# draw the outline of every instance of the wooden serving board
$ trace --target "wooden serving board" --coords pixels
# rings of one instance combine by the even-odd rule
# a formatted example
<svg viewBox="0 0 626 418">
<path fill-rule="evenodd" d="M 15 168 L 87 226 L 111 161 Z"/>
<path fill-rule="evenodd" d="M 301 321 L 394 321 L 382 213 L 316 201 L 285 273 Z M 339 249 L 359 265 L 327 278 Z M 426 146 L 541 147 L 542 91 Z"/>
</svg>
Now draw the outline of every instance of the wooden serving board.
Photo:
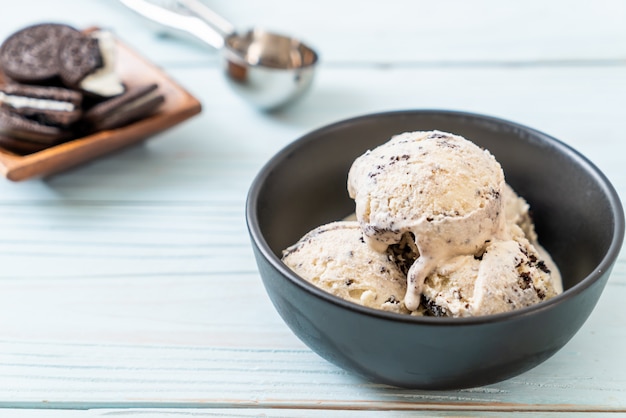
<svg viewBox="0 0 626 418">
<path fill-rule="evenodd" d="M 130 86 L 157 83 L 160 91 L 165 97 L 165 101 L 153 115 L 120 128 L 102 131 L 41 150 L 22 155 L 0 146 L 0 172 L 11 181 L 19 181 L 34 177 L 41 177 L 60 172 L 111 152 L 144 140 L 155 134 L 172 127 L 201 112 L 201 103 L 192 95 L 171 78 L 162 70 L 117 39 L 117 53 L 116 70 L 123 82 Z M 4 76 L 0 71 L 0 84 L 4 83 Z"/>
</svg>

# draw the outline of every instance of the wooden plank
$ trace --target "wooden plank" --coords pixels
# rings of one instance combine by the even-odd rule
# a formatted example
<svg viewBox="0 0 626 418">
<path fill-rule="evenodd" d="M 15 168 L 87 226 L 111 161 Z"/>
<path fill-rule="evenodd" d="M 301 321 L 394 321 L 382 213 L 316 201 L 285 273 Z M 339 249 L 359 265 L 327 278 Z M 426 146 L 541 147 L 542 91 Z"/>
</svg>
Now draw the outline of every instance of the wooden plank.
<svg viewBox="0 0 626 418">
<path fill-rule="evenodd" d="M 383 3 L 369 0 L 356 3 L 322 0 L 302 5 L 296 2 L 243 0 L 235 2 L 206 2 L 243 30 L 257 25 L 300 37 L 319 49 L 324 62 L 335 64 L 359 63 L 369 65 L 392 63 L 484 63 L 564 63 L 584 61 L 621 62 L 626 54 L 626 31 L 623 20 L 626 15 L 626 5 L 621 0 L 602 0 L 591 2 L 581 0 L 545 2 L 541 0 L 502 3 L 496 0 L 480 0 L 469 2 L 450 0 L 436 2 L 421 0 L 408 3 L 401 0 L 390 0 Z M 115 1 L 86 1 L 52 7 L 35 0 L 25 0 L 15 4 L 0 16 L 0 39 L 25 25 L 45 21 L 65 22 L 81 27 L 96 25 L 111 28 L 130 44 L 161 64 L 186 63 L 217 63 L 216 54 L 210 48 L 155 36 L 155 26 L 147 23 Z M 66 12 L 71 6 L 73 13 Z"/>
<path fill-rule="evenodd" d="M 613 360 L 621 357 L 626 315 L 621 307 L 626 291 L 623 266 L 615 273 L 621 275 L 621 283 L 610 282 L 590 320 L 566 347 L 545 363 L 520 376 L 498 384 L 467 390 L 434 392 L 406 390 L 365 382 L 320 359 L 293 336 L 274 311 L 256 274 L 218 275 L 190 275 L 40 280 L 2 280 L 0 296 L 0 407 L 63 407 L 67 408 L 114 407 L 190 407 L 197 405 L 219 407 L 316 408 L 321 402 L 327 409 L 440 409 L 556 411 L 626 411 L 626 363 Z"/>
<path fill-rule="evenodd" d="M 382 111 L 427 108 L 454 109 L 488 114 L 513 120 L 546 132 L 573 146 L 597 164 L 625 194 L 621 154 L 614 151 L 622 146 L 621 122 L 626 106 L 626 73 L 622 67 L 590 67 L 576 68 L 456 68 L 434 69 L 415 68 L 363 69 L 358 72 L 342 68 L 322 68 L 310 95 L 296 106 L 281 113 L 266 115 L 254 110 L 229 91 L 215 68 L 171 69 L 172 76 L 186 86 L 203 86 L 189 89 L 203 102 L 204 114 L 158 136 L 146 144 L 126 150 L 41 182 L 35 181 L 17 185 L 2 183 L 0 201 L 6 203 L 48 201 L 69 202 L 73 201 L 194 202 L 224 200 L 241 202 L 253 177 L 265 161 L 289 142 L 311 130 L 344 118 Z"/>
<path fill-rule="evenodd" d="M 282 418 L 303 418 L 326 417 L 330 414 L 337 418 L 368 418 L 381 416 L 381 411 L 360 411 L 338 410 L 330 411 L 323 408 L 317 409 L 294 409 L 288 408 L 272 409 L 244 408 L 232 409 L 215 408 L 205 409 L 190 408 L 182 409 L 163 408 L 155 409 L 102 409 L 80 410 L 5 409 L 6 416 L 14 418 L 79 418 L 86 417 L 93 418 L 97 417 L 144 418 L 166 418 L 209 417 L 232 418 L 255 417 Z M 589 413 L 531 412 L 510 412 L 465 411 L 460 415 L 456 414 L 453 416 L 474 417 L 516 417 L 551 418 L 589 416 Z M 384 416 L 390 418 L 405 418 L 419 416 L 439 417 L 450 416 L 450 412 L 428 411 L 384 411 Z M 622 413 L 608 413 L 604 412 L 601 416 L 611 418 L 626 415 Z"/>
</svg>

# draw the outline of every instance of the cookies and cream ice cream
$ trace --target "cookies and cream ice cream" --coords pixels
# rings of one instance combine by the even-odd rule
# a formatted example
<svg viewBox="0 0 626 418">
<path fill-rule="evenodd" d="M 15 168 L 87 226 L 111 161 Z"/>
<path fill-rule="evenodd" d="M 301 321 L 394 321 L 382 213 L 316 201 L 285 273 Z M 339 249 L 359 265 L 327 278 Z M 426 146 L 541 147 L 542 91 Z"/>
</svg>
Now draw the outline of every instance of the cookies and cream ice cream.
<svg viewBox="0 0 626 418">
<path fill-rule="evenodd" d="M 538 303 L 556 295 L 557 291 L 552 283 L 551 271 L 535 249 L 525 237 L 518 235 L 510 240 L 495 240 L 488 243 L 481 255 L 459 255 L 451 258 L 435 268 L 427 277 L 422 289 L 421 300 L 423 307 L 430 315 L 460 317 L 486 315 L 509 311 Z"/>
<path fill-rule="evenodd" d="M 387 261 L 385 269 L 402 272 L 404 288 L 393 288 L 394 298 L 401 289 L 406 289 L 400 308 L 413 313 L 438 316 L 472 316 L 498 313 L 532 305 L 562 292 L 557 268 L 539 244 L 528 211 L 528 204 L 506 184 L 502 167 L 489 152 L 460 136 L 440 131 L 404 133 L 393 137 L 386 143 L 367 152 L 355 160 L 348 174 L 348 193 L 355 201 L 355 212 L 357 223 L 351 222 L 352 240 L 366 245 L 359 250 L 370 261 L 376 254 Z M 331 271 L 324 269 L 324 280 L 318 270 L 312 271 L 313 258 L 301 257 L 294 263 L 292 249 L 311 246 L 311 253 L 332 255 L 355 250 L 346 242 L 324 243 L 323 235 L 317 234 L 318 241 L 305 237 L 284 253 L 284 262 L 297 273 L 316 284 L 332 281 L 346 283 L 358 277 L 379 299 L 360 304 L 376 308 L 388 294 L 388 281 L 382 281 L 360 264 L 364 260 L 351 258 L 345 259 Z M 328 290 L 338 296 L 360 303 L 332 286 Z"/>
<path fill-rule="evenodd" d="M 354 221 L 339 221 L 318 227 L 308 233 L 294 245 L 285 250 L 282 261 L 300 275 L 322 289 L 342 298 L 368 307 L 402 313 L 408 313 L 402 302 L 406 289 L 406 277 L 395 262 L 389 258 L 386 252 L 377 252 L 368 245 L 363 238 L 359 223 Z"/>
<path fill-rule="evenodd" d="M 438 265 L 456 255 L 477 253 L 493 236 L 502 235 L 503 217 L 502 190 L 504 186 L 504 174 L 499 164 L 491 154 L 459 136 L 436 131 L 405 133 L 394 137 L 389 141 L 357 158 L 350 170 L 348 177 L 348 191 L 356 204 L 356 214 L 368 243 L 380 251 L 389 245 L 399 242 L 404 234 L 412 233 L 420 255 L 408 272 L 408 287 L 405 302 L 410 311 L 418 308 L 423 283 L 427 275 Z"/>
</svg>

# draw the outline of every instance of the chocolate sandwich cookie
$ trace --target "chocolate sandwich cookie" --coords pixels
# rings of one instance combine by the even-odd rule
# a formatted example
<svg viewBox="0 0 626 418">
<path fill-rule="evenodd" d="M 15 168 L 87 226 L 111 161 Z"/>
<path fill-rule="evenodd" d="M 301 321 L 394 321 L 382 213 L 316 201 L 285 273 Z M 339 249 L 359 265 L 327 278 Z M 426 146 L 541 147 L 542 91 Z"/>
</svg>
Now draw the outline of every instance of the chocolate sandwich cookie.
<svg viewBox="0 0 626 418">
<path fill-rule="evenodd" d="M 118 95 L 124 92 L 124 87 L 115 71 L 115 40 L 110 32 L 99 30 L 88 34 L 82 33 L 71 33 L 65 36 L 59 49 L 58 62 L 59 74 L 63 83 L 68 87 L 104 97 L 110 97 Z"/>
<path fill-rule="evenodd" d="M 53 145 L 64 141 L 70 137 L 70 132 L 58 126 L 48 125 L 33 120 L 12 112 L 5 108 L 0 106 L 0 135 L 5 135 L 17 139 L 35 142 L 40 144 Z"/>
<path fill-rule="evenodd" d="M 165 97 L 159 93 L 157 84 L 151 84 L 149 85 L 130 88 L 123 94 L 104 101 L 94 106 L 84 114 L 84 119 L 91 130 L 99 130 L 112 129 L 120 127 L 145 117 L 152 113 L 165 101 Z"/>
<path fill-rule="evenodd" d="M 27 85 L 13 83 L 0 88 L 0 105 L 8 109 L 13 112 L 46 125 L 50 125 L 67 126 L 75 122 L 81 117 L 82 113 L 81 105 L 82 99 L 82 94 L 76 91 L 62 88 Z"/>
<path fill-rule="evenodd" d="M 12 79 L 22 82 L 40 83 L 58 76 L 58 56 L 61 39 L 70 34 L 81 33 L 69 25 L 53 23 L 45 23 L 27 27 L 14 33 L 4 41 L 0 49 L 0 66 L 6 75 Z"/>
<path fill-rule="evenodd" d="M 11 152 L 15 154 L 21 155 L 25 155 L 40 151 L 49 147 L 49 145 L 28 141 L 16 139 L 4 135 L 0 135 L 0 147 Z"/>
</svg>

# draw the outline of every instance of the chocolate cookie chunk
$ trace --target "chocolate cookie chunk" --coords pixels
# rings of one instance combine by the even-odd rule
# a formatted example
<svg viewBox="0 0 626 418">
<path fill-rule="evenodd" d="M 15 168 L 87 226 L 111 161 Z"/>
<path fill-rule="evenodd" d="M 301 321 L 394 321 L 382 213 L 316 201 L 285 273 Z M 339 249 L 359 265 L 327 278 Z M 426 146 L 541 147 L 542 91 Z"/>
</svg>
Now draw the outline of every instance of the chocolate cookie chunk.
<svg viewBox="0 0 626 418">
<path fill-rule="evenodd" d="M 120 127 L 145 117 L 154 112 L 165 100 L 164 96 L 158 92 L 158 84 L 151 84 L 149 85 L 136 87 L 127 89 L 125 93 L 102 102 L 96 105 L 84 114 L 84 119 L 89 125 L 92 130 L 102 130 Z"/>
<path fill-rule="evenodd" d="M 426 316 L 443 317 L 450 316 L 447 309 L 444 307 L 439 305 L 432 300 L 423 295 L 421 297 L 421 306 L 425 308 L 424 315 Z"/>
<path fill-rule="evenodd" d="M 54 23 L 46 23 L 27 27 L 15 33 L 5 40 L 0 48 L 0 66 L 6 75 L 16 81 L 38 83 L 48 80 L 58 75 L 58 49 L 62 38 L 71 33 L 81 33 L 77 30 L 67 25 Z"/>
<path fill-rule="evenodd" d="M 82 94 L 76 91 L 62 88 L 27 85 L 13 83 L 0 88 L 0 105 L 15 113 L 46 125 L 50 125 L 67 126 L 77 121 L 82 115 L 81 105 L 82 99 Z"/>
<path fill-rule="evenodd" d="M 0 135 L 5 135 L 13 138 L 40 143 L 41 144 L 51 145 L 56 144 L 69 138 L 69 132 L 60 127 L 44 124 L 12 112 L 5 108 L 0 108 Z"/>
</svg>

